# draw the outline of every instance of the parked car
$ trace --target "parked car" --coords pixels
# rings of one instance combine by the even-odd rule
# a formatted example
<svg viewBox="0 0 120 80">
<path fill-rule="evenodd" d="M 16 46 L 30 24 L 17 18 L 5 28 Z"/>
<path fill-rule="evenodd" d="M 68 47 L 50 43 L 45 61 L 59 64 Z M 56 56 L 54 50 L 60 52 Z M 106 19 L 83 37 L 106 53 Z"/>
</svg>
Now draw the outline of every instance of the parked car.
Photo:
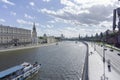
<svg viewBox="0 0 120 80">
<path fill-rule="evenodd" d="M 112 52 L 115 50 L 111 49 L 109 50 Z"/>
<path fill-rule="evenodd" d="M 119 56 L 120 56 L 120 53 L 116 54 Z"/>
<path fill-rule="evenodd" d="M 108 49 L 104 48 L 105 51 Z"/>
</svg>

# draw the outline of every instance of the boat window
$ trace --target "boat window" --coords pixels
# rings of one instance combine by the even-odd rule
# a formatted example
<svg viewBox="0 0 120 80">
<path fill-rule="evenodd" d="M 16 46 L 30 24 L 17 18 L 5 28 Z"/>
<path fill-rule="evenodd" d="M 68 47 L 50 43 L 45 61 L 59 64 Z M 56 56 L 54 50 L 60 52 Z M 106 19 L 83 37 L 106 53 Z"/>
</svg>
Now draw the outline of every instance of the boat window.
<svg viewBox="0 0 120 80">
<path fill-rule="evenodd" d="M 0 79 L 1 80 L 10 80 L 10 76 L 6 76 Z"/>
</svg>

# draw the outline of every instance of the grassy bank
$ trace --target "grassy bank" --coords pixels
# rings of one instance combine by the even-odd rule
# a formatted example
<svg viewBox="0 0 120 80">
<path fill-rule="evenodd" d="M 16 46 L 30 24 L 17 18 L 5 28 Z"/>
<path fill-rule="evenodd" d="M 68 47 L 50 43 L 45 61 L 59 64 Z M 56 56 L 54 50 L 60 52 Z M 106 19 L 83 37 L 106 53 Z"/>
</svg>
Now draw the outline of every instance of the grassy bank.
<svg viewBox="0 0 120 80">
<path fill-rule="evenodd" d="M 104 43 L 105 46 L 114 50 L 120 51 L 120 48 L 115 47 L 114 45 L 109 45 L 111 44 Z M 103 45 L 103 43 L 101 42 L 95 42 L 99 45 Z"/>
</svg>

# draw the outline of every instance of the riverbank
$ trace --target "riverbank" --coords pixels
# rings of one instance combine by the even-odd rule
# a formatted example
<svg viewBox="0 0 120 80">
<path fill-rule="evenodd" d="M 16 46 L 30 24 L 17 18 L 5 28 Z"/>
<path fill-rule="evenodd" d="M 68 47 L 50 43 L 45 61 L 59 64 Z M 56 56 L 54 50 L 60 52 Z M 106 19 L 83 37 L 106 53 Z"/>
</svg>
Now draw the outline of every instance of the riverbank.
<svg viewBox="0 0 120 80">
<path fill-rule="evenodd" d="M 32 45 L 22 46 L 14 47 L 4 48 L 0 49 L 0 52 L 12 51 L 19 50 L 28 49 L 41 47 L 51 45 L 57 44 L 55 43 L 45 43 L 47 44 L 42 44 Z"/>
</svg>

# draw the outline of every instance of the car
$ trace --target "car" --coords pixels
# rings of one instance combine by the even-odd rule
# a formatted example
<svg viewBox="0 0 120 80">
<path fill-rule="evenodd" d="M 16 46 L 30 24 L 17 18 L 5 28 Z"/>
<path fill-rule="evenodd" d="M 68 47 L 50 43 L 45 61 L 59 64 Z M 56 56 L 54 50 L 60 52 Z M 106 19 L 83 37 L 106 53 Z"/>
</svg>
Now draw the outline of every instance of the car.
<svg viewBox="0 0 120 80">
<path fill-rule="evenodd" d="M 120 56 L 120 53 L 116 54 L 119 56 Z"/>
<path fill-rule="evenodd" d="M 105 47 L 104 50 L 107 50 Z"/>
<path fill-rule="evenodd" d="M 112 52 L 115 50 L 111 49 L 109 50 Z"/>
</svg>

